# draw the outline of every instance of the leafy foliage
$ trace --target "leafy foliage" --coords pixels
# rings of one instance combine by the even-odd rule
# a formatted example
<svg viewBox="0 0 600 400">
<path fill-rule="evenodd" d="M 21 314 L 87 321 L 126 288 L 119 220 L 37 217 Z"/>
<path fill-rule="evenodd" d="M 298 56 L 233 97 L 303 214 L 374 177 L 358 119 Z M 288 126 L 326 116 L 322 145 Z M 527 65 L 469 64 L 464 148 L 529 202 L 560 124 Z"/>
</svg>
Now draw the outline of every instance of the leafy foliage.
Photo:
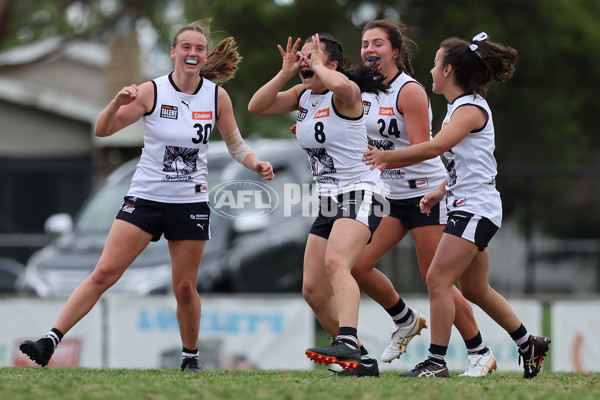
<svg viewBox="0 0 600 400">
<path fill-rule="evenodd" d="M 176 28 L 190 21 L 208 17 L 213 19 L 213 43 L 229 35 L 236 37 L 243 60 L 235 80 L 225 85 L 233 100 L 237 118 L 244 134 L 286 138 L 294 121 L 293 116 L 255 117 L 246 112 L 247 103 L 254 92 L 275 74 L 282 62 L 276 45 L 285 43 L 289 34 L 303 39 L 316 32 L 329 33 L 343 43 L 346 56 L 350 62 L 359 62 L 361 26 L 369 19 L 389 17 L 399 19 L 409 27 L 408 34 L 420 47 L 411 57 L 416 77 L 427 89 L 431 87 L 430 67 L 440 41 L 450 36 L 469 38 L 485 30 L 491 39 L 516 48 L 520 56 L 513 79 L 491 88 L 489 96 L 497 132 L 497 154 L 501 175 L 499 181 L 504 198 L 506 215 L 522 212 L 522 188 L 526 181 L 502 183 L 502 167 L 512 165 L 570 167 L 581 165 L 590 184 L 577 184 L 577 192 L 565 190 L 552 179 L 536 179 L 541 195 L 552 200 L 535 204 L 540 215 L 555 214 L 556 205 L 587 208 L 587 216 L 575 226 L 566 215 L 557 217 L 565 220 L 544 227 L 548 232 L 568 237 L 600 237 L 600 202 L 596 201 L 600 176 L 600 138 L 595 117 L 600 107 L 600 98 L 596 93 L 600 80 L 600 3 L 596 0 L 490 0 L 486 2 L 429 0 L 362 1 L 358 0 L 218 0 L 2 0 L 0 4 L 0 48 L 8 48 L 54 35 L 102 41 L 108 33 L 119 28 L 125 18 L 151 26 L 165 54 Z M 434 114 L 434 133 L 439 126 L 446 110 L 445 98 L 433 94 L 431 98 Z"/>
</svg>

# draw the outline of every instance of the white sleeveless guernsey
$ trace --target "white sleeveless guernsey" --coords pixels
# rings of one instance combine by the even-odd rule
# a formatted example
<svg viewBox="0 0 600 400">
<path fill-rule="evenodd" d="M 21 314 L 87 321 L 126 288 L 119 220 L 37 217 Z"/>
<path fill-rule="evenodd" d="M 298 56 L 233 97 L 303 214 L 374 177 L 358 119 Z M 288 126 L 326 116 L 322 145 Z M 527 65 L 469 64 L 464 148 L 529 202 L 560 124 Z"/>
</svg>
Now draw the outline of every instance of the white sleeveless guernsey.
<svg viewBox="0 0 600 400">
<path fill-rule="evenodd" d="M 365 110 L 367 131 L 374 146 L 381 150 L 390 150 L 404 148 L 410 146 L 404 115 L 399 111 L 397 106 L 400 90 L 409 82 L 418 82 L 404 72 L 399 72 L 390 83 L 389 94 L 382 93 L 378 95 L 367 93 L 363 93 L 362 97 Z M 385 194 L 387 198 L 399 200 L 423 196 L 440 186 L 446 177 L 445 168 L 439 156 L 407 167 L 384 170 L 381 175 L 386 190 Z M 432 111 L 429 105 L 429 123 L 431 132 Z"/>
<path fill-rule="evenodd" d="M 195 94 L 187 94 L 180 91 L 172 80 L 171 73 L 152 81 L 155 91 L 153 110 L 144 115 L 144 147 L 133 178 L 128 195 L 155 201 L 169 203 L 187 203 L 208 201 L 207 174 L 207 164 L 206 159 L 209 137 L 215 125 L 217 106 L 217 85 L 206 79 L 202 78 Z"/>
<path fill-rule="evenodd" d="M 502 215 L 502 205 L 500 195 L 496 188 L 497 163 L 494 156 L 495 144 L 495 134 L 491 110 L 485 99 L 478 95 L 468 94 L 463 94 L 448 105 L 448 111 L 443 123 L 442 129 L 450 120 L 454 112 L 461 106 L 472 105 L 479 107 L 487 113 L 488 118 L 484 127 L 480 130 L 471 132 L 455 146 L 443 154 L 447 160 L 448 180 L 446 187 L 447 191 L 447 205 L 449 212 L 456 211 L 464 211 L 488 218 L 496 227 L 501 227 Z"/>
<path fill-rule="evenodd" d="M 333 196 L 353 190 L 364 190 L 373 193 L 382 194 L 380 171 L 376 169 L 372 170 L 362 160 L 368 145 L 364 114 L 358 118 L 352 118 L 343 116 L 338 113 L 333 103 L 333 92 L 328 91 L 323 94 L 314 94 L 309 90 L 304 90 L 299 97 L 299 108 L 296 127 L 296 135 L 299 145 L 307 152 L 313 175 L 319 194 Z"/>
</svg>

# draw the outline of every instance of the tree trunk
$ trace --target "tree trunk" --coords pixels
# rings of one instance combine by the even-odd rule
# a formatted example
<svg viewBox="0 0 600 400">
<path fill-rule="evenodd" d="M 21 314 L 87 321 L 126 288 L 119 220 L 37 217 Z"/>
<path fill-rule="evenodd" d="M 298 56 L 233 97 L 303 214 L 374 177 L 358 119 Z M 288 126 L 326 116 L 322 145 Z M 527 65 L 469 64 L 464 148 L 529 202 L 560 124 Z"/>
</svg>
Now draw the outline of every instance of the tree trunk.
<svg viewBox="0 0 600 400">
<path fill-rule="evenodd" d="M 17 0 L 0 0 L 0 49 L 4 48 L 4 41 L 8 31 L 8 27 L 13 7 Z"/>
</svg>

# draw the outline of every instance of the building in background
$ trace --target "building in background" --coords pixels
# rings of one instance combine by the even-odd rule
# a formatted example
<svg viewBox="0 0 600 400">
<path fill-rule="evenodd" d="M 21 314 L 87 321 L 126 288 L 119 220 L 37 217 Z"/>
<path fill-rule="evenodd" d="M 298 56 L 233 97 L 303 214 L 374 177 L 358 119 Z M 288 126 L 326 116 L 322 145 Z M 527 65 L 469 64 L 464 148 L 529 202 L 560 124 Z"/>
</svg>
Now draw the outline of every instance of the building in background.
<svg viewBox="0 0 600 400">
<path fill-rule="evenodd" d="M 120 88 L 133 83 L 140 83 L 164 73 L 143 62 L 136 35 L 124 28 L 116 31 L 106 45 L 72 40 L 68 42 L 57 36 L 0 53 L 0 219 L 0 256 L 9 256 L 25 262 L 32 251 L 49 240 L 41 235 L 46 217 L 59 212 L 75 214 L 89 193 L 104 176 L 127 160 L 139 155 L 143 140 L 141 121 L 108 138 L 96 138 L 92 133 L 97 116 Z"/>
</svg>

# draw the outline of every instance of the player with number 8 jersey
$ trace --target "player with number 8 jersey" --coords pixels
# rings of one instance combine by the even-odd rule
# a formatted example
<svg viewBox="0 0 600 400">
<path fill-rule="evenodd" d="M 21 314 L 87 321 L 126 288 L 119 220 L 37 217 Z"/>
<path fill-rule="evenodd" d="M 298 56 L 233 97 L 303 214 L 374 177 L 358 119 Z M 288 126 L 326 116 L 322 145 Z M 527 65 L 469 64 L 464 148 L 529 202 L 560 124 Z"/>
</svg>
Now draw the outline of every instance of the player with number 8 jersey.
<svg viewBox="0 0 600 400">
<path fill-rule="evenodd" d="M 315 94 L 310 90 L 304 90 L 300 96 L 296 130 L 298 144 L 307 152 L 314 179 L 317 184 L 320 195 L 336 195 L 352 190 L 381 191 L 380 171 L 372 170 L 362 162 L 363 153 L 367 145 L 367 138 L 364 114 L 356 118 L 349 117 L 339 114 L 332 100 L 334 92 L 328 91 L 322 94 Z"/>
<path fill-rule="evenodd" d="M 386 208 L 382 194 L 380 172 L 361 166 L 364 150 L 368 145 L 361 92 L 381 93 L 387 89 L 382 76 L 375 68 L 364 65 L 348 70 L 343 68 L 343 51 L 340 43 L 331 38 L 316 34 L 307 40 L 299 52 L 300 38 L 293 43 L 290 36 L 285 50 L 278 46 L 283 62 L 281 70 L 255 93 L 247 107 L 252 113 L 260 115 L 286 114 L 297 110 L 296 135 L 299 144 L 307 152 L 320 199 L 319 212 L 308 235 L 303 266 L 303 295 L 323 327 L 335 339 L 330 346 L 306 349 L 305 354 L 313 361 L 327 364 L 336 363 L 350 371 L 362 364 L 365 357 L 374 362 L 358 339 L 357 327 L 360 290 L 352 275 L 351 270 L 379 224 Z M 287 90 L 281 90 L 287 81 L 298 74 L 302 82 Z"/>
</svg>

